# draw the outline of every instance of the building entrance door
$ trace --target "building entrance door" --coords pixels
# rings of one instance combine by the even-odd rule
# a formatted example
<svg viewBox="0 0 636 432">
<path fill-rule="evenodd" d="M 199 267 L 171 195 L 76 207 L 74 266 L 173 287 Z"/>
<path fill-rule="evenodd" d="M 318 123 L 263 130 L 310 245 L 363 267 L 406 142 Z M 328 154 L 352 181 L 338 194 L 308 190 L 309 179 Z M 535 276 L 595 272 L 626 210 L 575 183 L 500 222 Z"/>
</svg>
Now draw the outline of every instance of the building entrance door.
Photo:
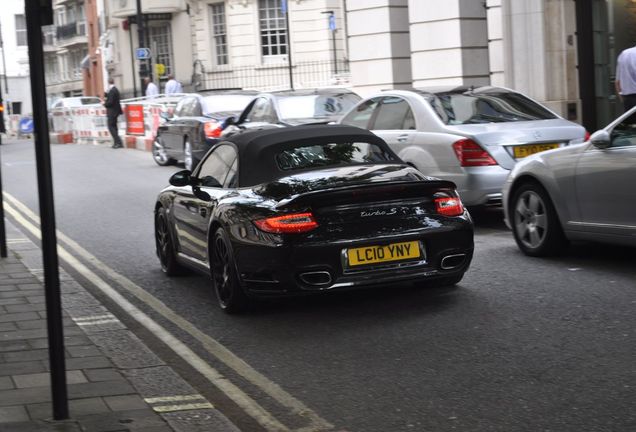
<svg viewBox="0 0 636 432">
<path fill-rule="evenodd" d="M 604 127 L 622 113 L 622 106 L 615 92 L 616 58 L 621 51 L 636 44 L 636 1 L 630 0 L 576 0 L 578 45 L 579 85 L 582 103 L 583 119 L 584 126 L 591 131 Z"/>
</svg>

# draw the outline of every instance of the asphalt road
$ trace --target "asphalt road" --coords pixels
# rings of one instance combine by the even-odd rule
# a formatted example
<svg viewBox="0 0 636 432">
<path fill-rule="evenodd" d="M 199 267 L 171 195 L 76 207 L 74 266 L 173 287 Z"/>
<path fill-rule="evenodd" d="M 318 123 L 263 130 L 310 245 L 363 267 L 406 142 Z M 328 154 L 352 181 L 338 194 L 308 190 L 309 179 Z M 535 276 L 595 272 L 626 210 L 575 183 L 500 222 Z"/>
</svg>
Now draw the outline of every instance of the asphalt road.
<svg viewBox="0 0 636 432">
<path fill-rule="evenodd" d="M 177 167 L 157 167 L 148 153 L 97 146 L 54 145 L 52 149 L 57 228 L 119 274 L 130 279 L 269 380 L 304 405 L 339 431 L 507 431 L 635 431 L 636 423 L 636 250 L 596 244 L 574 244 L 563 257 L 535 260 L 520 254 L 498 211 L 476 212 L 476 249 L 471 268 L 457 289 L 439 290 L 402 286 L 266 303 L 247 316 L 227 316 L 216 308 L 208 279 L 195 275 L 169 279 L 162 274 L 154 251 L 153 212 L 154 198 Z M 123 294 L 174 334 L 288 428 L 298 431 L 307 425 L 306 416 L 276 398 L 232 363 L 211 355 L 195 337 L 128 293 Z M 12 141 L 1 146 L 3 189 L 37 213 L 38 207 L 33 143 L 26 141 Z M 139 335 L 245 431 L 264 430 L 234 402 L 138 325 Z M 113 311 L 126 321 L 122 311 Z"/>
</svg>

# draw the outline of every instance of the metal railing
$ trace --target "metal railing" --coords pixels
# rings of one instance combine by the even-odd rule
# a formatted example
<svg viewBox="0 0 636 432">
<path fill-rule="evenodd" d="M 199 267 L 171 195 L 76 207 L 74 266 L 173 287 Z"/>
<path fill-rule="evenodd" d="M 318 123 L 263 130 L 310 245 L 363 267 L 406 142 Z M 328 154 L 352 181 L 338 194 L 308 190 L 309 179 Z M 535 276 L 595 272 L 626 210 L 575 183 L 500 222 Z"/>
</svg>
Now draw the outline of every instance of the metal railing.
<svg viewBox="0 0 636 432">
<path fill-rule="evenodd" d="M 289 67 L 287 63 L 276 63 L 234 67 L 228 66 L 217 67 L 192 77 L 196 85 L 194 90 L 221 88 L 232 88 L 255 89 L 263 91 L 269 91 L 289 89 Z M 317 61 L 298 62 L 292 65 L 294 88 L 311 88 L 350 84 L 350 77 L 349 62 L 345 60 L 332 61 Z"/>
<path fill-rule="evenodd" d="M 86 36 L 86 27 L 84 22 L 73 22 L 63 25 L 57 26 L 56 31 L 56 35 L 58 40 L 68 39 L 79 36 Z"/>
</svg>

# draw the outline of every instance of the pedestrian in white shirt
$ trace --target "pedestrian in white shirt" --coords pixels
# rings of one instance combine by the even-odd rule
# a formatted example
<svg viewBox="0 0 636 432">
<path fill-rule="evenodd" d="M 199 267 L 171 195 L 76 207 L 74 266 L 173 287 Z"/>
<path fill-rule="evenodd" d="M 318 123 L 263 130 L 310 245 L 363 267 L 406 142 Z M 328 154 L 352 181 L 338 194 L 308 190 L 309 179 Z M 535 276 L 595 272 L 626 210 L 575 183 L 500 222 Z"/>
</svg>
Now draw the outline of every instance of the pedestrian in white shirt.
<svg viewBox="0 0 636 432">
<path fill-rule="evenodd" d="M 616 90 L 623 103 L 625 111 L 627 111 L 636 105 L 636 46 L 622 51 L 617 60 L 616 76 L 615 83 Z"/>
<path fill-rule="evenodd" d="M 171 74 L 169 75 L 168 76 L 168 80 L 165 87 L 165 94 L 181 93 L 183 92 L 181 83 L 175 79 L 173 75 Z"/>
<path fill-rule="evenodd" d="M 158 96 L 159 92 L 157 85 L 152 82 L 149 77 L 144 77 L 144 83 L 146 84 L 146 88 L 145 95 L 148 97 L 153 97 Z"/>
</svg>

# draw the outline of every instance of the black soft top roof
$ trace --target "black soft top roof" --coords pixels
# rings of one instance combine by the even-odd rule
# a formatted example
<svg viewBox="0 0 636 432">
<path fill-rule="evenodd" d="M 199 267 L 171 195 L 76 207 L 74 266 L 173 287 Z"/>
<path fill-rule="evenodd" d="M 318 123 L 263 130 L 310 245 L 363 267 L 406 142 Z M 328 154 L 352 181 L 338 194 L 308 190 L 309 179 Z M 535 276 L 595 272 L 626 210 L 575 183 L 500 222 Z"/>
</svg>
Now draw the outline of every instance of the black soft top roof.
<svg viewBox="0 0 636 432">
<path fill-rule="evenodd" d="M 331 143 L 363 142 L 377 145 L 394 158 L 400 164 L 400 159 L 381 138 L 366 130 L 355 127 L 343 125 L 307 125 L 301 126 L 269 129 L 245 132 L 228 138 L 224 143 L 232 143 L 236 146 L 239 156 L 239 187 L 246 187 L 269 182 L 292 173 L 280 170 L 275 160 L 275 156 L 286 149 L 304 146 Z"/>
</svg>

